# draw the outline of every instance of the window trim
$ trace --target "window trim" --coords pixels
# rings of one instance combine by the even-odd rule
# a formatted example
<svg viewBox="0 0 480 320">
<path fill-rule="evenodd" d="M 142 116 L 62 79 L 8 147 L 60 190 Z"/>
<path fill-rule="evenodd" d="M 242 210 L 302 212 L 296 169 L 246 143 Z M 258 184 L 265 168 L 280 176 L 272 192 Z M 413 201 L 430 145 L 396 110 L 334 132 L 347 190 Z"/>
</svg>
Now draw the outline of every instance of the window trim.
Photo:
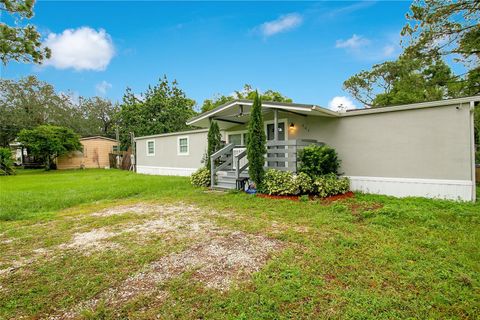
<svg viewBox="0 0 480 320">
<path fill-rule="evenodd" d="M 180 156 L 187 156 L 189 155 L 190 147 L 189 140 L 189 136 L 179 136 L 177 139 L 177 155 Z M 187 152 L 181 152 L 180 147 L 180 140 L 183 140 L 181 139 L 186 139 L 187 143 Z"/>
<path fill-rule="evenodd" d="M 154 139 L 150 139 L 152 140 L 146 140 L 146 156 L 155 156 L 155 146 L 156 144 Z M 152 142 L 153 142 L 153 153 L 150 153 L 149 150 L 149 143 Z"/>
</svg>

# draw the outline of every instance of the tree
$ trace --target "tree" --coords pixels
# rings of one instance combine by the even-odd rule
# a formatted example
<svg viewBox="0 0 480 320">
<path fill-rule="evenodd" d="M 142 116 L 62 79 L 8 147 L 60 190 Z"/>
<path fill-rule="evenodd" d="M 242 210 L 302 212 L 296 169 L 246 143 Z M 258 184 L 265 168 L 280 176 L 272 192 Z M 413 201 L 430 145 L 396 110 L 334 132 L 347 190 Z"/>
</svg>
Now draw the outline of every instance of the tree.
<svg viewBox="0 0 480 320">
<path fill-rule="evenodd" d="M 12 158 L 12 153 L 11 149 L 7 148 L 1 148 L 0 146 L 0 175 L 11 175 L 15 174 L 13 156 Z"/>
<path fill-rule="evenodd" d="M 25 146 L 30 154 L 44 162 L 46 170 L 50 169 L 55 159 L 56 158 L 69 152 L 78 150 L 82 150 L 82 146 L 79 140 L 79 136 L 70 129 L 65 127 L 46 125 L 42 125 L 32 130 L 24 129 L 19 133 L 18 138 L 19 142 Z"/>
<path fill-rule="evenodd" d="M 115 115 L 118 111 L 118 106 L 107 100 L 99 97 L 87 98 L 80 97 L 76 100 L 68 94 L 56 92 L 53 86 L 33 76 L 29 76 L 16 81 L 12 80 L 0 79 L 0 146 L 6 146 L 16 138 L 18 133 L 23 129 L 32 129 L 40 125 L 47 124 L 65 126 L 70 128 L 82 136 L 100 135 L 114 137 Z"/>
<path fill-rule="evenodd" d="M 239 99 L 246 99 L 253 100 L 256 93 L 253 89 L 251 85 L 245 84 L 242 90 L 233 92 L 235 93 L 228 96 L 222 95 L 218 95 L 212 99 L 205 99 L 201 108 L 201 112 L 205 112 L 213 109 L 221 105 L 234 100 Z M 287 102 L 287 103 L 292 102 L 292 99 L 282 95 L 281 93 L 270 89 L 260 94 L 261 101 Z"/>
<path fill-rule="evenodd" d="M 8 143 L 15 139 L 18 132 L 22 129 L 32 129 L 38 125 L 47 124 L 66 124 L 70 122 L 75 113 L 71 111 L 71 104 L 67 97 L 57 94 L 53 86 L 45 82 L 39 80 L 34 76 L 28 76 L 17 81 L 0 79 L 0 144 L 8 147 Z"/>
<path fill-rule="evenodd" d="M 40 34 L 33 25 L 29 25 L 21 26 L 21 20 L 33 18 L 33 12 L 34 0 L 0 0 L 0 11 L 8 13 L 16 26 L 9 26 L 5 23 L 0 23 L 0 59 L 5 66 L 9 60 L 13 60 L 21 62 L 31 62 L 39 64 L 45 59 L 51 58 L 51 49 L 42 46 Z"/>
<path fill-rule="evenodd" d="M 468 70 L 464 75 L 457 76 L 456 80 L 462 83 L 463 95 L 472 95 L 480 93 L 480 68 L 479 64 L 480 54 L 480 0 L 459 0 L 455 1 L 447 0 L 415 0 L 411 6 L 410 11 L 406 16 L 409 21 L 402 30 L 403 42 L 407 54 L 430 59 L 449 56 L 453 57 L 455 61 L 463 62 Z"/>
<path fill-rule="evenodd" d="M 98 135 L 111 137 L 115 137 L 116 118 L 116 114 L 119 110 L 119 106 L 106 99 L 100 97 L 84 98 L 80 97 L 79 102 L 79 108 L 82 115 L 82 119 L 83 127 L 76 132 L 82 135 Z"/>
<path fill-rule="evenodd" d="M 247 154 L 249 173 L 250 178 L 254 181 L 257 187 L 261 186 L 265 174 L 264 169 L 265 160 L 264 156 L 267 152 L 266 147 L 266 138 L 262 113 L 262 109 L 261 100 L 257 92 L 254 94 L 254 100 L 248 125 L 247 139 Z"/>
<path fill-rule="evenodd" d="M 363 71 L 351 77 L 344 82 L 343 88 L 359 101 L 368 106 L 375 107 L 418 102 L 429 101 L 458 96 L 460 91 L 454 79 L 455 78 L 450 69 L 441 59 L 434 59 L 430 61 L 425 61 L 425 59 L 415 58 L 405 55 L 401 55 L 397 61 L 390 61 L 375 65 L 368 71 Z"/>
<path fill-rule="evenodd" d="M 131 89 L 127 88 L 116 119 L 121 130 L 121 139 L 123 144 L 130 145 L 129 132 L 133 132 L 137 136 L 165 133 L 179 131 L 187 129 L 186 121 L 196 113 L 193 109 L 195 101 L 186 97 L 185 93 L 179 88 L 176 81 L 171 82 L 164 76 L 156 86 L 148 88 L 146 92 L 139 97 L 134 94 Z"/>
<path fill-rule="evenodd" d="M 206 158 L 206 167 L 209 171 L 210 170 L 211 164 L 210 156 L 219 150 L 220 150 L 221 146 L 221 135 L 219 126 L 217 122 L 216 121 L 212 121 L 210 125 L 210 126 L 208 134 L 208 144 Z"/>
</svg>

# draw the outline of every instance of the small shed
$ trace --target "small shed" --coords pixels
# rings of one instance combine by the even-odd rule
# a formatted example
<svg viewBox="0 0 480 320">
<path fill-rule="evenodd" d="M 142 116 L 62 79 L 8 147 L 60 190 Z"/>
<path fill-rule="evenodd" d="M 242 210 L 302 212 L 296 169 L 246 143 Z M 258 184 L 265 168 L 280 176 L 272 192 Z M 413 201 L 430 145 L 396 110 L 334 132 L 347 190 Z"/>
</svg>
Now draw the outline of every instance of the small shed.
<svg viewBox="0 0 480 320">
<path fill-rule="evenodd" d="M 75 151 L 57 158 L 57 169 L 67 169 L 90 168 L 109 168 L 110 165 L 109 160 L 109 154 L 113 152 L 114 148 L 118 148 L 119 143 L 117 140 L 100 136 L 89 137 L 81 138 L 80 141 L 83 147 L 83 151 Z"/>
</svg>

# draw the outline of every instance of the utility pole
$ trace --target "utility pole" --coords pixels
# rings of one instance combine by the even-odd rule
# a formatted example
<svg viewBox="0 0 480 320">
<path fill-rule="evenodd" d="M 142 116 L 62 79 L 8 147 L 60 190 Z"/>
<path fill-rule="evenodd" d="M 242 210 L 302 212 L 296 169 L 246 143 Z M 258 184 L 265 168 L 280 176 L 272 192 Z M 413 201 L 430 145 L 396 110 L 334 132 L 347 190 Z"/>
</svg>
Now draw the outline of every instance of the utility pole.
<svg viewBox="0 0 480 320">
<path fill-rule="evenodd" d="M 132 132 L 130 132 L 131 142 L 131 148 L 132 152 L 130 156 L 131 160 L 130 169 L 128 170 L 132 171 L 136 171 L 135 168 L 136 151 L 134 137 L 135 139 L 134 133 Z"/>
<path fill-rule="evenodd" d="M 116 164 L 116 168 L 120 168 L 121 167 L 120 154 L 120 147 L 119 130 L 117 126 L 115 129 L 117 145 L 117 149 L 115 157 Z"/>
</svg>

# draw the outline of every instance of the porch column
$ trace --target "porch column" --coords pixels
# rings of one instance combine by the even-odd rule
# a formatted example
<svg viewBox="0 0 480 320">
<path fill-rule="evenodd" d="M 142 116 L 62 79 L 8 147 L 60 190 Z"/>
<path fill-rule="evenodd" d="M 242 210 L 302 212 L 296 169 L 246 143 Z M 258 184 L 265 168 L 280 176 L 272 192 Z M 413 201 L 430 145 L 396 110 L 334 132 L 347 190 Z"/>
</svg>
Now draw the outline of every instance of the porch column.
<svg viewBox="0 0 480 320">
<path fill-rule="evenodd" d="M 278 140 L 278 109 L 274 109 L 274 141 L 277 142 Z"/>
</svg>

